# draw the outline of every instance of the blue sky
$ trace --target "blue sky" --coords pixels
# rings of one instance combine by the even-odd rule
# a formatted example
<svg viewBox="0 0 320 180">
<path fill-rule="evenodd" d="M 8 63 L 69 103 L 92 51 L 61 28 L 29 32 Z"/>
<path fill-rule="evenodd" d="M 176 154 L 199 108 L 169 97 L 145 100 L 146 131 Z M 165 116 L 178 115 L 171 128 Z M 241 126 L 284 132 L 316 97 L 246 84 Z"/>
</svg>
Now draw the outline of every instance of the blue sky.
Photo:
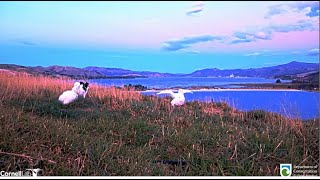
<svg viewBox="0 0 320 180">
<path fill-rule="evenodd" d="M 177 73 L 188 73 L 199 69 L 210 68 L 226 69 L 260 67 L 282 64 L 292 61 L 313 62 L 319 63 L 319 2 L 315 1 L 303 2 L 259 1 L 255 2 L 183 1 L 169 2 L 171 1 L 153 2 L 147 1 L 125 2 L 108 1 L 102 2 L 80 2 L 0 2 L 0 63 L 17 64 L 31 66 L 43 66 L 58 65 L 79 67 L 94 66 Z"/>
</svg>

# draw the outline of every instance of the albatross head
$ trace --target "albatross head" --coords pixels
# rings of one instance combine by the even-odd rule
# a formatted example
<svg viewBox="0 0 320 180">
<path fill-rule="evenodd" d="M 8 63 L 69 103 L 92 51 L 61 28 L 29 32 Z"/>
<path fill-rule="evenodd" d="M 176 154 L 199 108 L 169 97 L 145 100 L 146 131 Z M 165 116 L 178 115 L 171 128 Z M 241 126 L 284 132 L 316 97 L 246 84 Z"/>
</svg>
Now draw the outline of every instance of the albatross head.
<svg viewBox="0 0 320 180">
<path fill-rule="evenodd" d="M 86 91 L 87 91 L 89 84 L 88 82 L 84 82 L 80 81 L 80 87 L 82 84 L 82 89 Z"/>
</svg>

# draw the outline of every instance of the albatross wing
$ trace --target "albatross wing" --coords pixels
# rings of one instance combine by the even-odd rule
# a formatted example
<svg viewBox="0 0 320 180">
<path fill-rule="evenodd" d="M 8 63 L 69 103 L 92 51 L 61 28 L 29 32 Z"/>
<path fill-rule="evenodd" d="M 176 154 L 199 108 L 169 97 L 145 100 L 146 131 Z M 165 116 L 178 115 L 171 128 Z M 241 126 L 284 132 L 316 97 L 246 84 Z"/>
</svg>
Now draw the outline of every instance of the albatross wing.
<svg viewBox="0 0 320 180">
<path fill-rule="evenodd" d="M 175 95 L 172 90 L 162 90 L 164 91 L 159 91 L 161 92 L 157 93 L 158 95 L 161 94 L 171 94 L 169 95 L 173 98 L 175 98 Z"/>
</svg>

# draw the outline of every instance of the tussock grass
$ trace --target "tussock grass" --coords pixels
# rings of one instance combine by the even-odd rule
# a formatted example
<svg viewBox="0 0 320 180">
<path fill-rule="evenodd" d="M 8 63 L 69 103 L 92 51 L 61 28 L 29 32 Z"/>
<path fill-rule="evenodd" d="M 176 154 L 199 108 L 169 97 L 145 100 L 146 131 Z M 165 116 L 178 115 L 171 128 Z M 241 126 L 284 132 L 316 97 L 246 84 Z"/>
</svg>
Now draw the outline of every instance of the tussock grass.
<svg viewBox="0 0 320 180">
<path fill-rule="evenodd" d="M 279 175 L 279 163 L 290 163 L 294 165 L 319 165 L 319 119 L 305 122 L 300 120 L 288 119 L 276 114 L 262 111 L 240 112 L 223 103 L 213 103 L 191 102 L 182 107 L 171 107 L 169 98 L 161 98 L 153 96 L 143 96 L 132 89 L 122 89 L 91 85 L 86 99 L 80 99 L 67 106 L 61 105 L 57 100 L 60 94 L 64 91 L 72 88 L 74 82 L 69 79 L 62 79 L 21 75 L 0 74 L 0 170 L 17 171 L 29 168 L 42 168 L 44 175 L 124 176 L 237 176 L 275 176 Z M 186 162 L 182 164 L 167 164 L 155 163 L 156 160 L 169 160 Z"/>
</svg>

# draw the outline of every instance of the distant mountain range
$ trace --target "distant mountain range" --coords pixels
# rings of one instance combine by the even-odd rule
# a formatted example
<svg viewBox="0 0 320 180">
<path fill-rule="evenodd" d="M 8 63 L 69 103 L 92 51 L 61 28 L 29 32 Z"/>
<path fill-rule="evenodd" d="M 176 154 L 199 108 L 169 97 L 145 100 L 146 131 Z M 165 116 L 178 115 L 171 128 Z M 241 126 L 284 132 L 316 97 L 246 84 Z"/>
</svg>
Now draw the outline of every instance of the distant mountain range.
<svg viewBox="0 0 320 180">
<path fill-rule="evenodd" d="M 108 68 L 100 67 L 91 66 L 83 68 L 83 69 L 88 71 L 101 74 L 105 76 L 112 77 L 110 76 L 127 77 L 170 77 L 179 76 L 179 74 L 161 73 L 157 72 L 143 71 L 135 71 L 119 68 Z"/>
<path fill-rule="evenodd" d="M 242 69 L 238 69 L 222 70 L 216 68 L 210 69 L 205 69 L 196 71 L 188 75 L 195 77 L 253 77 L 270 78 L 274 78 L 289 77 L 289 75 L 293 75 L 303 73 L 311 72 L 315 72 L 319 71 L 319 64 L 317 63 L 307 63 L 301 62 L 293 61 L 291 62 L 286 64 L 275 66 L 259 68 Z"/>
<path fill-rule="evenodd" d="M 125 69 L 117 68 L 111 68 L 97 67 L 91 66 L 83 68 L 79 68 L 67 66 L 51 66 L 47 67 L 37 66 L 34 67 L 17 65 L 13 64 L 0 64 L 0 70 L 5 71 L 3 70 L 14 72 L 24 72 L 29 74 L 40 75 L 40 74 L 58 77 L 64 76 L 77 79 L 82 78 L 92 79 L 111 78 L 135 78 L 158 77 L 172 77 L 179 76 L 178 74 L 162 73 L 157 72 L 141 71 L 134 71 Z"/>
<path fill-rule="evenodd" d="M 79 68 L 66 66 L 53 66 L 45 67 L 39 66 L 33 67 L 27 66 L 23 66 L 11 64 L 0 64 L 0 70 L 5 71 L 13 71 L 25 72 L 31 74 L 41 74 L 53 76 L 65 76 L 73 78 L 85 78 L 90 79 L 97 78 L 131 78 L 154 77 L 250 77 L 271 78 L 290 79 L 294 79 L 301 76 L 319 72 L 319 63 L 307 63 L 294 61 L 289 63 L 281 65 L 268 67 L 259 68 L 241 69 L 232 69 L 222 70 L 215 68 L 198 70 L 193 72 L 189 74 L 176 74 L 155 72 L 145 71 L 134 71 L 125 69 L 117 68 L 113 68 L 97 67 L 91 66 L 83 68 Z"/>
</svg>

